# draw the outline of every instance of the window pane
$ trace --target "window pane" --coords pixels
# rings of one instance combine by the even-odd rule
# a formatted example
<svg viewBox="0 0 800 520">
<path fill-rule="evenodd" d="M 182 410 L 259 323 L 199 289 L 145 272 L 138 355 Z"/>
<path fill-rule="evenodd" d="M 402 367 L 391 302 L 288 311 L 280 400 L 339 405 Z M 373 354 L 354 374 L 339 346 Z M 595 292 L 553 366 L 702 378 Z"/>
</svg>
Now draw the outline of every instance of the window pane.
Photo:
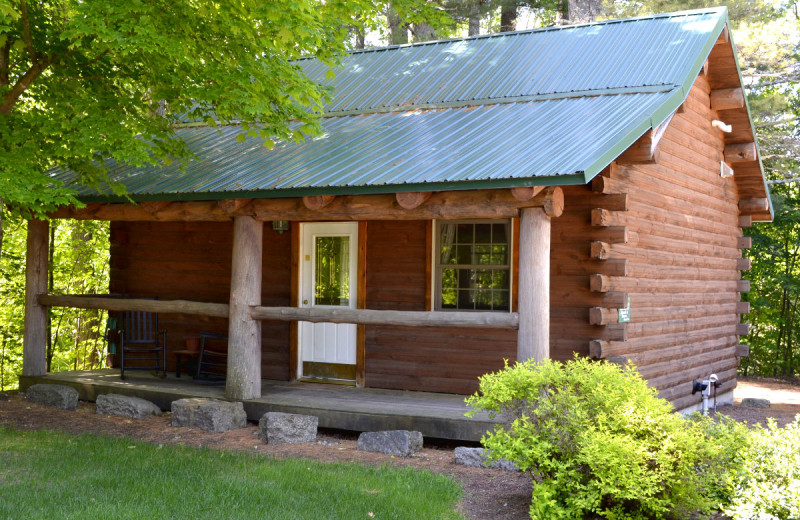
<svg viewBox="0 0 800 520">
<path fill-rule="evenodd" d="M 467 289 L 468 290 L 458 290 L 458 300 L 457 309 L 472 310 L 474 307 L 472 300 L 472 291 Z"/>
<path fill-rule="evenodd" d="M 510 307 L 509 302 L 509 291 L 503 290 L 497 290 L 493 292 L 493 310 L 509 310 Z"/>
<path fill-rule="evenodd" d="M 316 237 L 315 244 L 315 304 L 320 305 L 349 306 L 350 283 L 349 274 L 349 236 L 341 237 Z"/>
<path fill-rule="evenodd" d="M 456 261 L 452 262 L 460 265 L 468 265 L 472 263 L 472 245 L 457 245 L 456 248 Z"/>
<path fill-rule="evenodd" d="M 457 233 L 456 242 L 459 244 L 473 244 L 473 234 L 474 224 L 457 224 Z"/>
<path fill-rule="evenodd" d="M 477 245 L 472 248 L 472 253 L 470 261 L 471 265 L 489 265 L 491 262 L 491 245 Z"/>
<path fill-rule="evenodd" d="M 492 310 L 492 291 L 489 289 L 476 289 L 474 292 L 474 301 L 475 309 L 482 310 Z"/>
<path fill-rule="evenodd" d="M 509 244 L 508 235 L 509 223 L 504 223 L 502 224 L 492 224 L 492 244 Z"/>
<path fill-rule="evenodd" d="M 492 224 L 475 224 L 475 244 L 492 244 Z"/>
<path fill-rule="evenodd" d="M 503 245 L 493 245 L 492 248 L 492 252 L 490 264 L 495 265 L 508 265 L 508 255 L 507 257 L 508 250 L 507 246 Z"/>
</svg>

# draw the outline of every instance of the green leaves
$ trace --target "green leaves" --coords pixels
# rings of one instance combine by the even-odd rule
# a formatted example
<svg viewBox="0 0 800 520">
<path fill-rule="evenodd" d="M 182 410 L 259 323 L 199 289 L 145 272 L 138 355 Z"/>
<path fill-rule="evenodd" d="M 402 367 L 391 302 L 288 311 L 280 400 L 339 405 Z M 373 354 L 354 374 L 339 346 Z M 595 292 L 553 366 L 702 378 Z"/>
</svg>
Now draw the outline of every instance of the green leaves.
<svg viewBox="0 0 800 520">
<path fill-rule="evenodd" d="M 356 18 L 369 27 L 381 15 L 386 3 L 352 0 L 319 3 L 315 0 L 192 2 L 111 0 L 97 3 L 68 0 L 56 4 L 27 2 L 29 18 L 23 19 L 18 2 L 0 1 L 0 38 L 15 42 L 9 49 L 9 85 L 13 85 L 33 67 L 22 35 L 29 29 L 36 55 L 53 61 L 18 98 L 13 98 L 8 87 L 0 84 L 0 99 L 8 104 L 10 112 L 0 116 L 0 169 L 4 174 L 2 195 L 13 208 L 41 213 L 61 204 L 74 202 L 74 186 L 81 183 L 104 192 L 120 190 L 120 184 L 108 177 L 105 159 L 135 166 L 190 159 L 186 145 L 174 136 L 174 123 L 203 121 L 212 126 L 246 122 L 251 124 L 244 137 L 262 138 L 267 148 L 282 140 L 294 140 L 321 133 L 318 119 L 329 90 L 309 80 L 294 61 L 313 56 L 334 67 L 345 50 L 348 26 Z M 57 187 L 46 173 L 55 167 L 75 172 L 74 185 Z M 422 0 L 405 0 L 416 6 Z"/>
<path fill-rule="evenodd" d="M 607 518 L 649 519 L 694 510 L 708 510 L 717 506 L 716 498 L 723 483 L 724 468 L 712 465 L 715 459 L 730 460 L 729 452 L 715 446 L 731 430 L 721 427 L 713 431 L 705 421 L 689 421 L 674 413 L 669 402 L 656 398 L 656 392 L 631 368 L 577 357 L 569 362 L 518 363 L 499 372 L 481 377 L 479 392 L 467 399 L 469 405 L 505 420 L 481 440 L 492 458 L 510 459 L 521 469 L 536 476 L 530 513 L 533 519 L 582 518 L 591 513 Z M 706 468 L 703 474 L 698 473 L 698 467 Z"/>
</svg>

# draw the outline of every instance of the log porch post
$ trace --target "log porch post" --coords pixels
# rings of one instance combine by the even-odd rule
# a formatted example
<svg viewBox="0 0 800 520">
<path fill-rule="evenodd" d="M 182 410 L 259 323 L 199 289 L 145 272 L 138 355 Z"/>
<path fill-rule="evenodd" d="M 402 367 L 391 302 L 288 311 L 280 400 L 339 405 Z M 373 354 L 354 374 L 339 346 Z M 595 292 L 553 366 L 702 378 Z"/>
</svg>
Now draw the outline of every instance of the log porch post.
<svg viewBox="0 0 800 520">
<path fill-rule="evenodd" d="M 46 374 L 47 308 L 39 304 L 37 299 L 39 294 L 47 294 L 49 237 L 49 222 L 44 220 L 30 219 L 27 226 L 26 280 L 25 301 L 23 352 L 23 376 L 39 376 Z"/>
<path fill-rule="evenodd" d="M 261 322 L 253 319 L 250 314 L 250 306 L 261 305 L 263 223 L 248 216 L 237 216 L 234 220 L 234 229 L 230 297 L 228 359 L 226 381 L 226 398 L 240 400 L 257 398 L 261 396 Z"/>
<path fill-rule="evenodd" d="M 519 279 L 518 298 L 519 328 L 518 332 L 517 361 L 522 362 L 528 360 L 543 361 L 549 357 L 550 299 L 550 245 L 551 228 L 550 217 L 542 207 L 520 209 Z"/>
</svg>

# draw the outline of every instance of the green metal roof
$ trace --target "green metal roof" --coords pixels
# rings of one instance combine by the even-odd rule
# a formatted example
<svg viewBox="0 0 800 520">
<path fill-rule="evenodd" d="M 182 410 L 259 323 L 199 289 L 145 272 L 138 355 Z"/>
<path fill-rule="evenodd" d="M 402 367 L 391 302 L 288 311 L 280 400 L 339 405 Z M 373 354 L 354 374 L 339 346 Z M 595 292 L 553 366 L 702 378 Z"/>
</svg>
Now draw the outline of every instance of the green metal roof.
<svg viewBox="0 0 800 520">
<path fill-rule="evenodd" d="M 134 200 L 178 200 L 461 189 L 558 184 L 584 184 L 648 130 L 657 126 L 682 103 L 728 18 L 725 8 L 717 8 L 590 24 L 509 33 L 352 52 L 344 59 L 333 82 L 334 96 L 325 109 L 322 136 L 299 143 L 279 143 L 270 151 L 258 139 L 236 140 L 242 129 L 236 125 L 217 129 L 201 126 L 181 128 L 176 131 L 198 158 L 181 170 L 178 165 L 139 168 L 107 162 L 112 179 L 123 183 Z M 327 67 L 314 59 L 297 62 L 310 78 L 325 84 Z M 86 188 L 78 188 L 83 200 L 116 200 Z M 53 176 L 69 182 L 69 172 L 56 172 Z"/>
</svg>

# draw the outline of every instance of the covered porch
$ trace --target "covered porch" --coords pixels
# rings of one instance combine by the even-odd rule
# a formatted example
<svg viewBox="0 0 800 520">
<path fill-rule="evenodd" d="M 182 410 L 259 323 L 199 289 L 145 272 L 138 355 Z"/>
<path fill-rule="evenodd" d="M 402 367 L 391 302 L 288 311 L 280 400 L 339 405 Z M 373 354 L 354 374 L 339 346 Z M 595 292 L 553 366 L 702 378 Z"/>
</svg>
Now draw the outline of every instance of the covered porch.
<svg viewBox="0 0 800 520">
<path fill-rule="evenodd" d="M 406 429 L 419 431 L 426 437 L 478 442 L 485 431 L 492 428 L 493 423 L 484 412 L 471 418 L 464 415 L 468 410 L 463 396 L 437 393 L 391 390 L 311 383 L 261 380 L 260 397 L 241 400 L 250 421 L 258 421 L 263 414 L 269 411 L 314 415 L 319 417 L 319 427 L 357 431 Z M 99 394 L 113 393 L 141 397 L 155 403 L 163 409 L 169 410 L 171 402 L 178 399 L 194 397 L 224 398 L 224 387 L 199 385 L 186 378 L 176 379 L 172 372 L 164 380 L 147 373 L 133 373 L 123 381 L 115 368 L 99 370 L 53 373 L 36 376 L 24 376 L 19 379 L 22 391 L 33 384 L 42 383 L 69 385 L 79 391 L 80 400 L 94 401 Z"/>
<path fill-rule="evenodd" d="M 228 357 L 224 398 L 246 401 L 262 397 L 262 379 L 277 380 L 285 374 L 263 375 L 262 366 L 287 373 L 289 382 L 299 378 L 296 322 L 357 325 L 354 384 L 361 389 L 368 374 L 366 363 L 371 359 L 365 348 L 365 326 L 381 341 L 381 326 L 411 331 L 439 330 L 452 338 L 461 330 L 465 336 L 504 328 L 517 347 L 507 354 L 492 353 L 489 341 L 478 339 L 483 358 L 474 355 L 472 370 L 461 378 L 475 385 L 477 376 L 491 370 L 480 363 L 489 356 L 501 369 L 502 359 L 543 359 L 549 357 L 550 219 L 562 213 L 564 204 L 562 189 L 538 187 L 437 193 L 416 197 L 408 193 L 317 198 L 232 200 L 152 203 L 108 203 L 58 211 L 52 217 L 109 220 L 113 223 L 196 223 L 203 226 L 230 222 L 230 228 L 204 227 L 205 237 L 231 237 L 227 247 L 215 247 L 230 260 L 217 262 L 223 294 L 208 299 L 189 296 L 194 287 L 203 285 L 206 271 L 194 268 L 201 278 L 161 295 L 156 287 L 144 294 L 160 296 L 158 301 L 142 295 L 129 298 L 47 294 L 48 222 L 30 221 L 28 240 L 25 343 L 23 376 L 45 376 L 44 351 L 47 307 L 65 307 L 148 312 L 227 321 Z M 465 219 L 518 219 L 515 300 L 511 312 L 475 312 L 434 310 L 426 299 L 429 289 L 409 305 L 394 306 L 385 296 L 403 287 L 383 285 L 379 280 L 366 281 L 375 264 L 368 268 L 367 222 L 413 222 L 422 230 L 432 222 Z M 360 231 L 353 243 L 358 258 L 350 287 L 359 289 L 357 298 L 349 298 L 349 307 L 310 307 L 297 291 L 301 257 L 298 230 L 303 222 L 357 222 Z M 292 324 L 287 350 L 283 337 L 277 339 L 280 361 L 263 364 L 262 345 L 271 333 L 262 331 L 261 322 Z M 158 255 L 150 255 L 147 265 L 169 265 L 151 282 L 146 271 L 137 272 L 138 278 L 156 286 L 179 276 L 175 268 L 191 262 L 177 244 L 178 254 L 167 262 Z M 292 222 L 288 240 L 265 235 L 265 222 L 285 218 Z M 417 267 L 421 287 L 430 280 L 431 238 Z M 285 293 L 277 298 L 271 288 L 263 289 L 262 279 L 267 273 L 284 279 Z M 401 360 L 394 345 L 391 363 L 424 365 L 427 361 L 415 359 L 416 353 L 405 352 Z M 428 383 L 412 388 L 399 384 L 389 388 L 442 392 Z M 159 239 L 159 231 L 140 235 L 144 241 Z M 439 371 L 424 376 L 431 382 L 447 374 Z M 285 267 L 280 273 L 273 268 L 277 258 Z M 415 343 L 396 334 L 405 346 Z M 442 390 L 456 394 L 474 391 Z M 389 236 L 372 233 L 372 239 Z M 449 359 L 443 366 L 453 370 Z"/>
</svg>

